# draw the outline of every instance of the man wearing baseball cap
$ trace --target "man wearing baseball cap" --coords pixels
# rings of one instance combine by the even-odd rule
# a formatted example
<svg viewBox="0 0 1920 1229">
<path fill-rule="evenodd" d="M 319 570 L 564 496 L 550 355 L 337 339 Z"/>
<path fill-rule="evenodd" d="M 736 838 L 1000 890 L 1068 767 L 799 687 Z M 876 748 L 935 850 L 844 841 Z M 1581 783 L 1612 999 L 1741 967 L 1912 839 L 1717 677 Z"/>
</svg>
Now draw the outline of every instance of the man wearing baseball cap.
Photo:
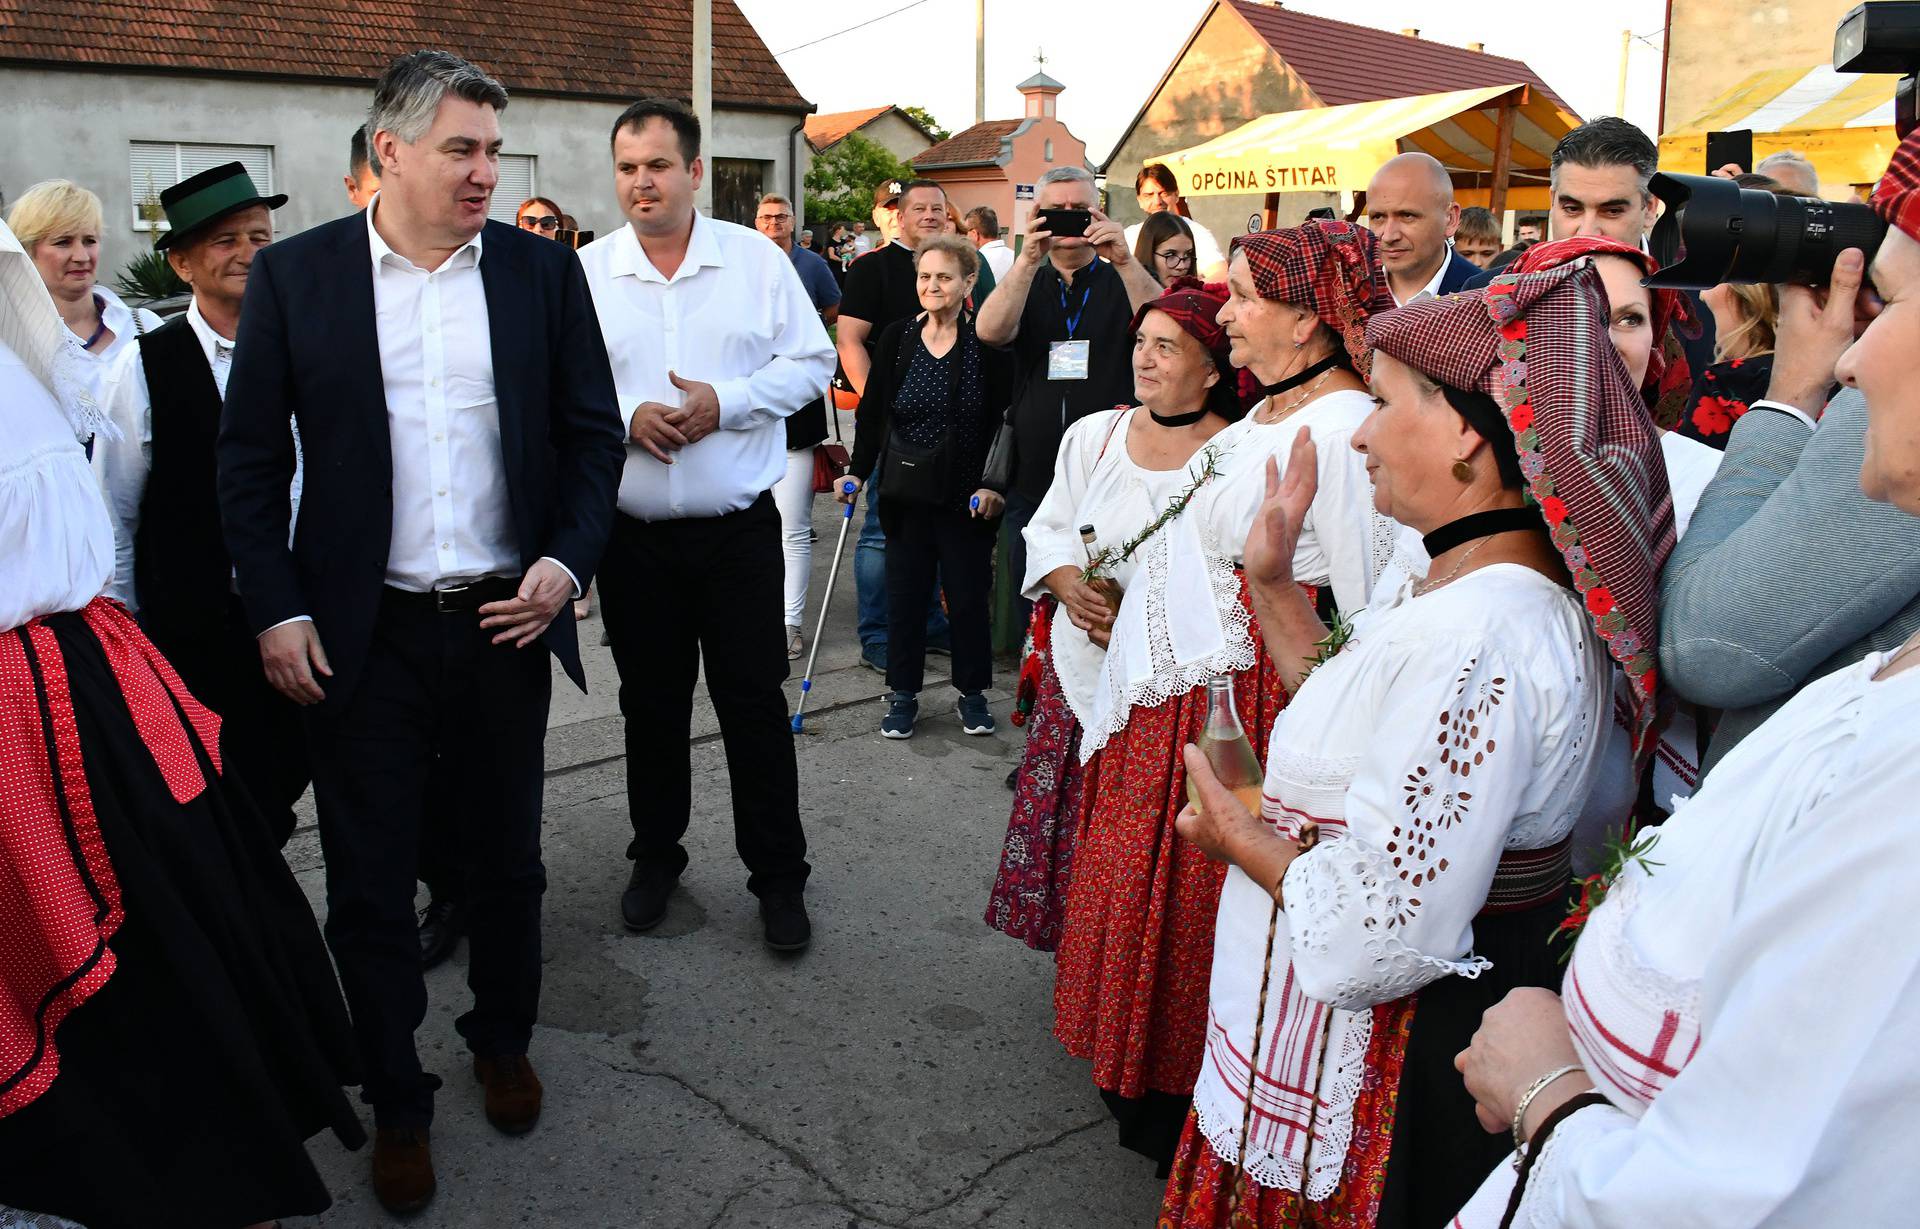
<svg viewBox="0 0 1920 1229">
<path fill-rule="evenodd" d="M 169 229 L 157 244 L 194 296 L 186 312 L 141 337 L 111 395 L 108 413 L 120 429 L 119 440 L 99 439 L 95 461 L 115 524 L 116 570 L 109 593 L 135 611 L 144 630 L 175 666 L 194 695 L 223 717 L 221 741 L 225 764 L 246 787 L 282 844 L 294 828 L 293 805 L 305 791 L 310 776 L 298 709 L 269 686 L 233 580 L 233 569 L 223 540 L 216 496 L 215 444 L 246 284 L 255 254 L 274 238 L 271 211 L 285 204 L 286 196 L 261 194 L 241 162 L 231 162 L 194 175 L 160 193 Z M 297 510 L 301 477 L 297 470 L 289 494 Z"/>
</svg>

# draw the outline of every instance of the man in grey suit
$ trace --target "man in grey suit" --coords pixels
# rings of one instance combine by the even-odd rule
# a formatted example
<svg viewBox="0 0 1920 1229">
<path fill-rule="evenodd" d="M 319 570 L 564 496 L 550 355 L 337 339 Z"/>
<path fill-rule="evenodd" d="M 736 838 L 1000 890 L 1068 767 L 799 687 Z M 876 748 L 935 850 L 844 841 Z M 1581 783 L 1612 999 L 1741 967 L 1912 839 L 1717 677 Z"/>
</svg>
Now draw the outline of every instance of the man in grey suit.
<svg viewBox="0 0 1920 1229">
<path fill-rule="evenodd" d="M 1702 767 L 1707 770 L 1805 684 L 1859 660 L 1869 652 L 1896 649 L 1920 624 L 1920 520 L 1866 497 L 1859 486 L 1867 422 L 1864 396 L 1848 388 L 1828 402 L 1836 363 L 1872 310 L 1859 298 L 1865 269 L 1860 251 L 1842 253 L 1823 299 L 1808 287 L 1784 287 L 1770 392 L 1735 423 L 1720 469 L 1699 500 L 1686 536 L 1676 546 L 1661 577 L 1661 666 L 1667 680 L 1683 699 L 1725 711 Z"/>
</svg>

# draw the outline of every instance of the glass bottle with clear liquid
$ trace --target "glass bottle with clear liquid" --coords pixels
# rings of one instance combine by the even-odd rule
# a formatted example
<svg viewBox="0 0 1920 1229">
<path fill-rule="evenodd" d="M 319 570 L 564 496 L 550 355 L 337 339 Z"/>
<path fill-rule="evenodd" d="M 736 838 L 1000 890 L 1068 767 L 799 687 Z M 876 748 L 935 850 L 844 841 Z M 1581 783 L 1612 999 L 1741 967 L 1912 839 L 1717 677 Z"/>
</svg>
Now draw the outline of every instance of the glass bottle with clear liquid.
<svg viewBox="0 0 1920 1229">
<path fill-rule="evenodd" d="M 1232 678 L 1217 676 L 1208 680 L 1205 722 L 1196 743 L 1217 777 L 1256 817 L 1261 813 L 1264 775 L 1235 707 Z M 1204 809 L 1196 783 L 1189 774 L 1185 784 L 1189 802 L 1197 809 Z"/>
</svg>

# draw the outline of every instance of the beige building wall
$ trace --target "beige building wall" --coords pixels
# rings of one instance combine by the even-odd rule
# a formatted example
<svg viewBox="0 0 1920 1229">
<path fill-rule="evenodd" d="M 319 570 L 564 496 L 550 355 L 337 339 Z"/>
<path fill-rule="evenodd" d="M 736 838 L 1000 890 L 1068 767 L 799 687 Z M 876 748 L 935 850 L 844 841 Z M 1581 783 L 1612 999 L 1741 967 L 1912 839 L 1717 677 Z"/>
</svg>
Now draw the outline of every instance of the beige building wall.
<svg viewBox="0 0 1920 1229">
<path fill-rule="evenodd" d="M 1666 90 L 1662 118 L 1663 130 L 1675 130 L 1703 113 L 1718 97 L 1750 75 L 1774 69 L 1815 66 L 1831 62 L 1836 25 L 1859 0 L 1761 0 L 1750 4 L 1735 0 L 1675 0 L 1667 40 Z"/>
<path fill-rule="evenodd" d="M 926 149 L 932 144 L 920 129 L 896 112 L 890 111 L 859 129 L 857 134 L 881 145 L 902 162 L 909 162 L 913 156 Z"/>
<path fill-rule="evenodd" d="M 1248 122 L 1273 113 L 1318 107 L 1322 104 L 1303 80 L 1229 7 L 1216 7 L 1135 126 L 1107 162 L 1109 209 L 1114 218 L 1128 225 L 1143 218 L 1133 193 L 1134 177 L 1147 159 L 1218 137 Z M 1221 243 L 1247 229 L 1250 214 L 1259 213 L 1264 197 L 1254 195 L 1193 198 L 1187 202 L 1194 219 L 1209 229 Z M 1299 221 L 1311 207 L 1339 203 L 1328 193 L 1288 193 L 1281 197 L 1279 218 L 1283 225 Z"/>
</svg>

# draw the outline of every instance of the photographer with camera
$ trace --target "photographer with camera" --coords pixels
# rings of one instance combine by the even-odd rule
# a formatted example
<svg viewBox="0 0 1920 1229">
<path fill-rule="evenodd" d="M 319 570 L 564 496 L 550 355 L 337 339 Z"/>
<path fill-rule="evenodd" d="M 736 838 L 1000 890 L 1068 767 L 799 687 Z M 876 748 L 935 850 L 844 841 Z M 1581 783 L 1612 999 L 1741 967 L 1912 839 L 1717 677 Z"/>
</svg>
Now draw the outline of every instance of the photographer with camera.
<svg viewBox="0 0 1920 1229">
<path fill-rule="evenodd" d="M 1774 364 L 1768 393 L 1734 424 L 1718 474 L 1705 491 L 1661 578 L 1661 669 L 1677 693 L 1688 701 L 1725 710 L 1702 767 L 1707 770 L 1805 684 L 1879 651 L 1897 648 L 1920 624 L 1920 520 L 1864 496 L 1858 478 L 1866 449 L 1867 407 L 1861 392 L 1847 388 L 1829 402 L 1837 360 L 1878 310 L 1877 295 L 1861 288 L 1867 260 L 1859 249 L 1841 252 L 1824 291 L 1797 284 L 1782 287 Z"/>
<path fill-rule="evenodd" d="M 1014 430 L 1012 482 L 1006 494 L 1006 517 L 1014 531 L 1010 564 L 1014 576 L 1025 575 L 1024 531 L 1051 482 L 1060 441 L 1069 425 L 1090 413 L 1131 403 L 1133 388 L 1130 324 L 1134 311 L 1160 293 L 1160 284 L 1134 258 L 1121 227 L 1098 209 L 1094 177 L 1082 167 L 1062 165 L 1041 176 L 1023 244 L 1006 278 L 980 307 L 976 329 L 982 343 L 1015 351 L 1019 389 L 1007 413 Z"/>
</svg>

